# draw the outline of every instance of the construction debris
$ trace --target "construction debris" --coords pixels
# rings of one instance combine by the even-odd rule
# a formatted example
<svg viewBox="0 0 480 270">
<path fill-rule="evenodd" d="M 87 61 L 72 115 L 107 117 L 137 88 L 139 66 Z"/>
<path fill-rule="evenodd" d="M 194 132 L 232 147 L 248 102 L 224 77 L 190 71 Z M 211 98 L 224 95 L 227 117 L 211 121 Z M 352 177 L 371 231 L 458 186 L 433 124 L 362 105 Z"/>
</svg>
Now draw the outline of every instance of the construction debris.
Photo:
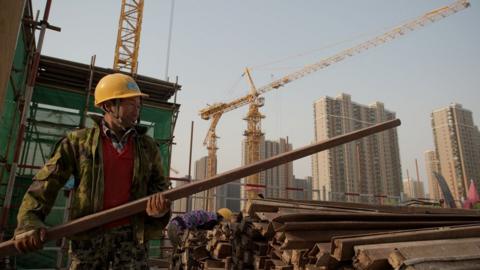
<svg viewBox="0 0 480 270">
<path fill-rule="evenodd" d="M 250 200 L 243 213 L 239 215 L 236 222 L 230 223 L 223 222 L 211 231 L 190 233 L 182 248 L 182 266 L 186 269 L 343 269 L 442 269 L 454 267 L 464 269 L 480 263 L 480 212 L 458 209 L 382 206 L 362 204 L 309 201 L 271 200 Z"/>
</svg>

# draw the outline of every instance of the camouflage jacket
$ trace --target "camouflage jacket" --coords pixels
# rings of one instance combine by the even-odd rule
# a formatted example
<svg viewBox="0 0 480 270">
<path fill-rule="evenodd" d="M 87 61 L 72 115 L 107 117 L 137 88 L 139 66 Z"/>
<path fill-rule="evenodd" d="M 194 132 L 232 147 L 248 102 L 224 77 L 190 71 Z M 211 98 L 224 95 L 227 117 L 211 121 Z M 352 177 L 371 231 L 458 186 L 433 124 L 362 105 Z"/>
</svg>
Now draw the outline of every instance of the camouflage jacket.
<svg viewBox="0 0 480 270">
<path fill-rule="evenodd" d="M 75 179 L 75 187 L 70 212 L 70 219 L 73 220 L 103 210 L 103 199 L 104 187 L 103 172 L 102 145 L 100 135 L 100 117 L 92 117 L 95 123 L 93 128 L 86 128 L 72 131 L 58 143 L 51 157 L 41 170 L 36 174 L 31 185 L 27 191 L 21 204 L 17 218 L 18 224 L 15 235 L 39 227 L 45 227 L 43 222 L 53 206 L 58 192 L 65 184 L 72 174 Z M 161 156 L 157 145 L 151 137 L 145 134 L 147 128 L 137 127 L 137 134 L 134 138 L 134 168 L 130 200 L 134 200 L 168 189 L 170 184 L 163 174 L 161 164 Z M 159 239 L 163 229 L 168 223 L 171 213 L 159 218 L 148 217 L 145 212 L 131 217 L 132 224 L 135 232 L 136 238 L 140 243 L 150 239 Z M 104 229 L 101 227 L 69 237 L 73 239 L 88 239 L 90 235 L 100 233 Z"/>
</svg>

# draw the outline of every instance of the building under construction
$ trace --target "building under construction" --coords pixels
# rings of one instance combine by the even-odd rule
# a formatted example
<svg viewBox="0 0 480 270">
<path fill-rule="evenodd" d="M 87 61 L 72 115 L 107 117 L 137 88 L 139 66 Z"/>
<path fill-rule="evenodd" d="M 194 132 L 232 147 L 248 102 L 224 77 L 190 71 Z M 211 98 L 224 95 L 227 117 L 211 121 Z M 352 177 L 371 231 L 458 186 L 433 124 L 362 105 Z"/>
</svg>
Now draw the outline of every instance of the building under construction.
<svg viewBox="0 0 480 270">
<path fill-rule="evenodd" d="M 100 78 L 116 71 L 112 69 L 95 66 L 94 61 L 89 65 L 39 54 L 43 40 L 35 39 L 35 31 L 52 28 L 47 21 L 35 21 L 32 11 L 31 1 L 11 1 L 8 5 L 2 4 L 1 12 L 2 19 L 6 17 L 11 24 L 1 28 L 2 44 L 2 58 L 0 62 L 0 105 L 1 124 L 0 135 L 0 202 L 2 206 L 1 221 L 2 241 L 10 239 L 15 228 L 18 208 L 34 174 L 48 159 L 55 145 L 68 131 L 93 124 L 86 114 L 98 114 L 102 112 L 93 106 L 93 91 Z M 180 105 L 168 102 L 181 87 L 177 84 L 136 74 L 136 80 L 139 86 L 150 97 L 145 99 L 141 114 L 141 124 L 149 128 L 149 133 L 159 145 L 162 157 L 164 171 L 169 172 L 174 129 Z M 17 268 L 54 268 L 63 266 L 62 256 L 68 247 L 49 242 L 42 251 L 17 257 Z M 55 205 L 46 221 L 47 226 L 54 226 L 65 222 L 65 211 L 69 188 L 65 186 L 65 192 L 60 192 Z M 159 254 L 159 242 L 152 244 L 151 254 Z M 24 127 L 22 131 L 22 111 L 26 111 Z"/>
<path fill-rule="evenodd" d="M 227 104 L 216 104 L 202 111 L 202 118 L 213 120 L 207 139 L 209 155 L 205 162 L 205 180 L 176 179 L 191 183 L 165 192 L 173 200 L 178 200 L 200 192 L 204 192 L 245 177 L 245 204 L 242 210 L 230 220 L 225 220 L 209 231 L 194 230 L 185 234 L 181 246 L 174 250 L 167 239 L 149 242 L 150 263 L 152 268 L 191 269 L 476 269 L 480 263 L 480 214 L 477 210 L 447 209 L 439 201 L 421 207 L 380 205 L 327 201 L 302 199 L 304 189 L 293 187 L 293 173 L 289 183 L 278 183 L 278 189 L 285 192 L 286 199 L 259 198 L 257 191 L 268 188 L 268 181 L 262 180 L 261 172 L 316 153 L 353 142 L 362 138 L 397 127 L 401 123 L 397 118 L 320 141 L 308 147 L 290 151 L 292 145 L 277 155 L 260 162 L 262 155 L 259 147 L 263 134 L 259 127 L 262 116 L 258 109 L 264 104 L 260 95 L 361 52 L 382 44 L 415 29 L 468 7 L 469 1 L 460 0 L 451 5 L 428 13 L 422 17 L 364 43 L 321 61 L 257 89 L 250 78 L 251 91 L 247 96 Z M 113 69 L 96 66 L 94 55 L 88 65 L 41 54 L 45 31 L 58 31 L 59 27 L 48 24 L 51 0 L 47 0 L 43 20 L 33 15 L 31 1 L 10 1 L 0 9 L 1 26 L 0 93 L 0 186 L 1 219 L 0 268 L 27 269 L 64 269 L 68 267 L 68 243 L 63 237 L 47 242 L 42 250 L 26 254 L 8 257 L 2 249 L 12 236 L 17 223 L 16 218 L 21 201 L 35 174 L 49 158 L 56 144 L 68 131 L 93 125 L 88 114 L 102 114 L 93 104 L 93 90 L 102 76 L 116 72 L 133 74 L 141 90 L 150 96 L 143 101 L 140 124 L 149 128 L 148 134 L 156 140 L 161 153 L 165 177 L 169 176 L 174 131 L 180 105 L 176 103 L 176 94 L 182 87 L 178 84 L 137 74 L 138 45 L 143 1 L 123 2 Z M 246 145 L 245 166 L 217 176 L 216 138 L 215 128 L 222 114 L 246 104 L 250 105 Z M 68 221 L 68 200 L 72 187 L 67 185 L 58 195 L 55 205 L 46 219 L 46 226 L 57 228 Z M 298 196 L 289 197 L 289 190 L 298 191 Z M 137 27 L 129 28 L 122 23 L 129 20 L 128 25 Z M 140 201 L 131 205 L 141 205 Z"/>
</svg>

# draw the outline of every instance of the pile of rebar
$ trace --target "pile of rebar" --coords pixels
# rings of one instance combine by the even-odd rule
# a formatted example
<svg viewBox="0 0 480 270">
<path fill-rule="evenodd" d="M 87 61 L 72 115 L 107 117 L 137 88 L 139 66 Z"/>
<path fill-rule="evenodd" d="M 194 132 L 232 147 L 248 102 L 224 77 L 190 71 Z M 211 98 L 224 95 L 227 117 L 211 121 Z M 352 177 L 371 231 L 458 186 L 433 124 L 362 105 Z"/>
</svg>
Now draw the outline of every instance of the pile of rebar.
<svg viewBox="0 0 480 270">
<path fill-rule="evenodd" d="M 474 269 L 469 266 L 480 265 L 480 213 L 472 210 L 414 207 L 379 206 L 363 204 L 308 201 L 298 202 L 286 200 L 254 200 L 249 202 L 242 215 L 234 223 L 224 223 L 206 234 L 206 243 L 203 247 L 203 256 L 199 256 L 194 265 L 200 269 L 429 269 L 440 269 L 455 267 L 462 269 Z"/>
</svg>

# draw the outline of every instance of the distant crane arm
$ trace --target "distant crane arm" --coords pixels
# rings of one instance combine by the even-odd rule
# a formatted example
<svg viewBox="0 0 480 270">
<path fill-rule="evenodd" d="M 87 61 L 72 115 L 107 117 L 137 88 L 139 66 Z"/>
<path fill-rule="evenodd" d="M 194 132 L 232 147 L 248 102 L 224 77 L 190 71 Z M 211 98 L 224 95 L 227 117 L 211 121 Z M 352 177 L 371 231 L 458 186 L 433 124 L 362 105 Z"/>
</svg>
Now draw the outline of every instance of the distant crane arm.
<svg viewBox="0 0 480 270">
<path fill-rule="evenodd" d="M 217 125 L 222 115 L 222 113 L 220 112 L 214 115 L 213 115 L 212 119 L 207 135 L 204 140 L 203 145 L 207 145 L 208 143 L 209 138 L 216 138 L 215 131 Z"/>
<path fill-rule="evenodd" d="M 122 0 L 118 29 L 117 38 L 115 49 L 113 69 L 117 71 L 123 71 L 132 74 L 136 74 L 138 67 L 138 59 L 140 39 L 141 29 L 143 14 L 144 0 Z"/>
<path fill-rule="evenodd" d="M 301 78 L 314 72 L 324 68 L 367 50 L 392 40 L 409 32 L 441 19 L 471 6 L 468 0 L 461 0 L 446 6 L 429 12 L 420 17 L 395 28 L 372 39 L 355 46 L 314 64 L 305 67 L 298 71 L 292 73 L 270 83 L 258 89 L 258 94 L 262 94 L 269 91 L 283 86 L 288 83 Z"/>
<path fill-rule="evenodd" d="M 265 93 L 271 90 L 279 88 L 291 82 L 336 63 L 367 50 L 387 42 L 416 29 L 446 17 L 470 6 L 469 0 L 459 0 L 451 4 L 429 12 L 420 17 L 406 23 L 358 45 L 340 52 L 330 57 L 313 64 L 306 66 L 299 70 L 274 81 L 257 89 L 256 93 L 249 92 L 246 96 L 236 99 L 228 103 L 216 103 L 201 110 L 200 113 L 201 118 L 207 120 L 214 114 L 227 112 L 251 103 L 257 96 Z"/>
</svg>

